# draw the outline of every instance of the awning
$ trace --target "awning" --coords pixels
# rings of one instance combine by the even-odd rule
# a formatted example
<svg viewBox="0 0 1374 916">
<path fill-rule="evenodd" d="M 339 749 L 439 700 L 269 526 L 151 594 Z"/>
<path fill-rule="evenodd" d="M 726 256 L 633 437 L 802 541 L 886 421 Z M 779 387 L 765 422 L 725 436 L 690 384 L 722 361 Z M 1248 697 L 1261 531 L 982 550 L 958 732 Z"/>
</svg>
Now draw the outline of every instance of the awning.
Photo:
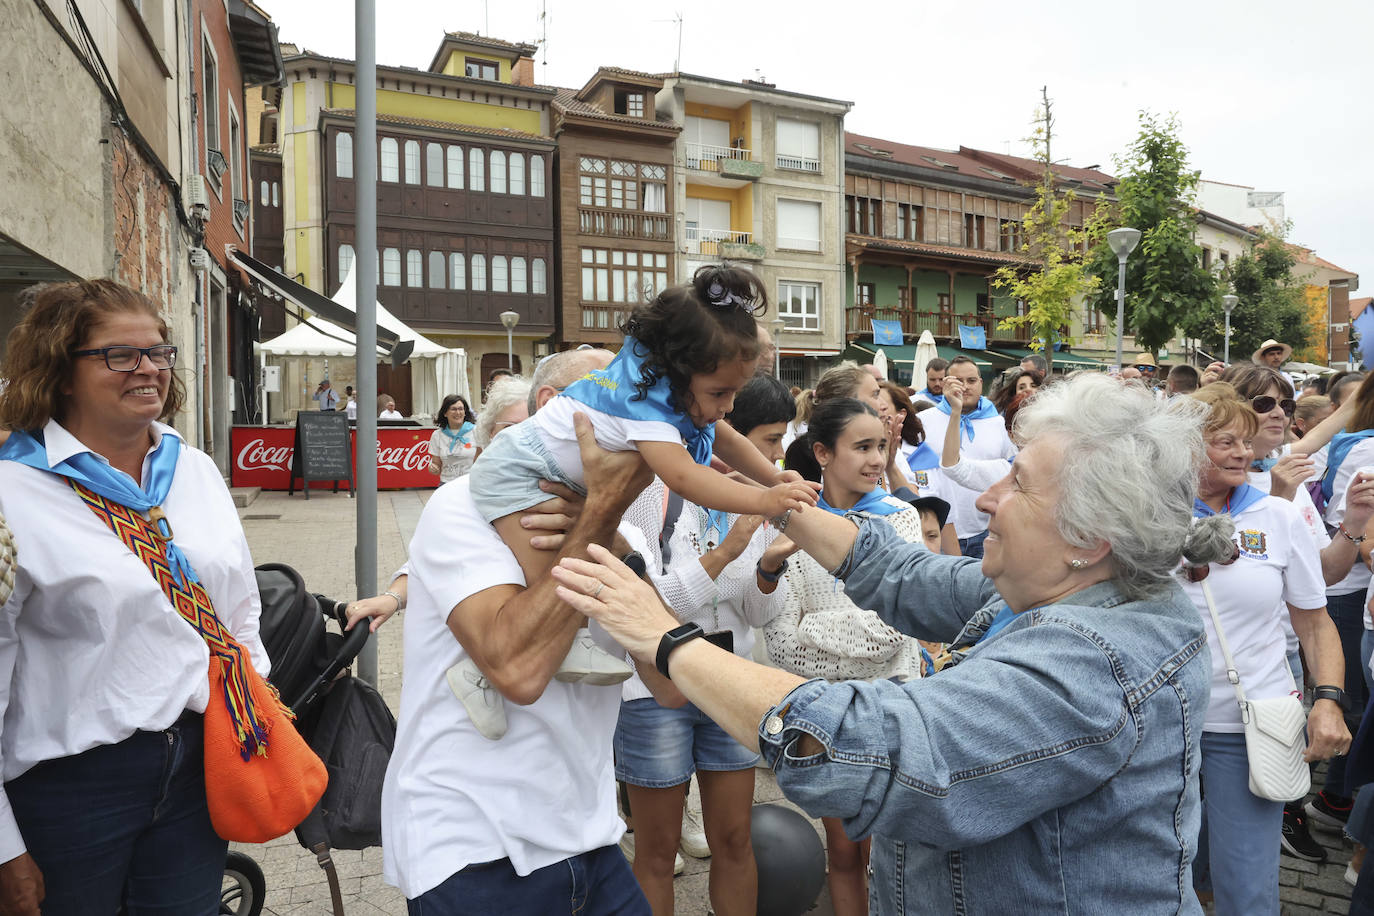
<svg viewBox="0 0 1374 916">
<path fill-rule="evenodd" d="M 299 306 L 350 332 L 356 333 L 356 313 L 349 309 L 274 270 L 256 259 L 230 246 L 226 246 L 227 257 L 269 289 Z M 402 340 L 397 333 L 379 325 L 376 331 L 377 346 L 387 354 L 397 349 Z"/>
<path fill-rule="evenodd" d="M 869 339 L 852 341 L 843 356 L 864 362 L 871 362 L 878 349 L 882 349 L 889 362 L 911 366 L 914 362 L 916 348 L 914 344 L 904 344 L 900 346 L 878 345 Z M 937 346 L 940 357 L 948 360 L 958 356 L 968 356 L 981 371 L 996 369 L 1004 365 L 1013 365 L 1016 361 L 997 359 L 1000 355 L 988 351 L 968 350 L 942 345 Z"/>
<path fill-rule="evenodd" d="M 778 348 L 781 356 L 824 357 L 831 357 L 840 355 L 841 350 L 832 348 L 809 348 L 787 347 L 783 346 Z"/>
<path fill-rule="evenodd" d="M 1064 351 L 1054 351 L 1052 359 L 1052 365 L 1063 366 L 1070 366 L 1076 369 L 1089 368 L 1103 370 L 1110 369 L 1110 365 L 1098 360 Z M 996 347 L 998 353 L 1017 363 L 1026 357 L 1032 355 L 1034 351 L 1026 348 Z"/>
</svg>

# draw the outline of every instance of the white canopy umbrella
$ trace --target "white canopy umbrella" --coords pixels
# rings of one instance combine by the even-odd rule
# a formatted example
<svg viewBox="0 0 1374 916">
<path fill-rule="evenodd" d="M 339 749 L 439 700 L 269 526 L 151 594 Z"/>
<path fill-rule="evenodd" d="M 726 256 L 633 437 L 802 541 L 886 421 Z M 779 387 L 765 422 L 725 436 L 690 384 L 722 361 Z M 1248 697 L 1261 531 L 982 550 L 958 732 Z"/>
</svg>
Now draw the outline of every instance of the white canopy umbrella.
<svg viewBox="0 0 1374 916">
<path fill-rule="evenodd" d="M 889 375 L 888 368 L 888 360 L 886 355 L 882 349 L 878 348 L 876 352 L 872 363 L 883 379 L 888 379 Z"/>
<path fill-rule="evenodd" d="M 912 387 L 918 390 L 925 389 L 927 364 L 932 360 L 938 358 L 938 348 L 932 333 L 928 330 L 923 330 L 920 336 L 915 350 L 913 362 Z"/>
</svg>

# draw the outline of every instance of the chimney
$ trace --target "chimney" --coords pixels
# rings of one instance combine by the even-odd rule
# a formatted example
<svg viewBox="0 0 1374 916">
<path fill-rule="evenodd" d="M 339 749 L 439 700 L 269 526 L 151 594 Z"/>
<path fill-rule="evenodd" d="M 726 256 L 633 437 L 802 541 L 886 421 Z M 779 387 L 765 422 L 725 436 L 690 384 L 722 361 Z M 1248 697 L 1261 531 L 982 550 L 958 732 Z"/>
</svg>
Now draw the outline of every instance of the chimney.
<svg viewBox="0 0 1374 916">
<path fill-rule="evenodd" d="M 536 85 L 535 80 L 534 62 L 532 57 L 522 56 L 514 62 L 511 71 L 511 81 L 513 85 L 532 87 Z"/>
</svg>

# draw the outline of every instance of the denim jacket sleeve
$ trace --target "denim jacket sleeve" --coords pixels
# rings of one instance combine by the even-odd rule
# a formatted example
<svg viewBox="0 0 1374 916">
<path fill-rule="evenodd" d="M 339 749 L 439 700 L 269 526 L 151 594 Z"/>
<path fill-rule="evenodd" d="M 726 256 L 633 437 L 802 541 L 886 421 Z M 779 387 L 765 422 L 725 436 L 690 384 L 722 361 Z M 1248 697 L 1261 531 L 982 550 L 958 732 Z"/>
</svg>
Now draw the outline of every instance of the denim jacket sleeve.
<svg viewBox="0 0 1374 916">
<path fill-rule="evenodd" d="M 835 574 L 844 580 L 846 594 L 858 607 L 873 610 L 886 622 L 906 634 L 938 642 L 951 642 L 972 615 L 996 596 L 995 587 L 982 573 L 977 559 L 935 555 L 922 545 L 904 541 L 887 523 L 871 519 L 862 523 L 850 554 Z"/>
<path fill-rule="evenodd" d="M 1110 655 L 1088 634 L 1068 623 L 1017 621 L 958 665 L 930 678 L 899 685 L 890 681 L 826 683 L 812 680 L 794 689 L 760 722 L 760 746 L 785 795 L 813 816 L 839 817 L 852 838 L 874 834 L 948 850 L 989 842 L 1054 809 L 1089 795 L 1125 766 L 1139 741 L 1138 727 Z M 823 745 L 824 753 L 796 757 L 795 742 L 806 733 Z"/>
</svg>

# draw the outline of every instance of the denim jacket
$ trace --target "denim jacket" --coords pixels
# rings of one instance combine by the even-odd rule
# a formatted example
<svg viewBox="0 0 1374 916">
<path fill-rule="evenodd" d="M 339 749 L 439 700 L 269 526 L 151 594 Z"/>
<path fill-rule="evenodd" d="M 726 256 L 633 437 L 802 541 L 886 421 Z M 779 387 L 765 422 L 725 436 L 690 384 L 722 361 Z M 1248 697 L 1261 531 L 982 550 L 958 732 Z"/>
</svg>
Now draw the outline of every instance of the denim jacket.
<svg viewBox="0 0 1374 916">
<path fill-rule="evenodd" d="M 1111 581 L 1076 592 L 1064 602 L 1028 610 L 934 677 L 904 684 L 809 681 L 790 692 L 760 723 L 760 745 L 785 795 L 813 816 L 840 817 L 850 837 L 872 836 L 871 911 L 875 914 L 1201 913 L 1190 878 L 1200 824 L 1199 741 L 1209 698 L 1211 666 L 1200 616 L 1175 584 L 1146 601 L 1128 600 Z M 902 631 L 927 639 L 971 642 L 985 630 L 1003 603 L 975 560 L 940 556 L 898 538 L 885 523 L 863 522 L 849 560 L 837 571 L 850 597 Z M 806 733 L 823 745 L 825 753 L 799 757 L 793 744 Z"/>
</svg>

